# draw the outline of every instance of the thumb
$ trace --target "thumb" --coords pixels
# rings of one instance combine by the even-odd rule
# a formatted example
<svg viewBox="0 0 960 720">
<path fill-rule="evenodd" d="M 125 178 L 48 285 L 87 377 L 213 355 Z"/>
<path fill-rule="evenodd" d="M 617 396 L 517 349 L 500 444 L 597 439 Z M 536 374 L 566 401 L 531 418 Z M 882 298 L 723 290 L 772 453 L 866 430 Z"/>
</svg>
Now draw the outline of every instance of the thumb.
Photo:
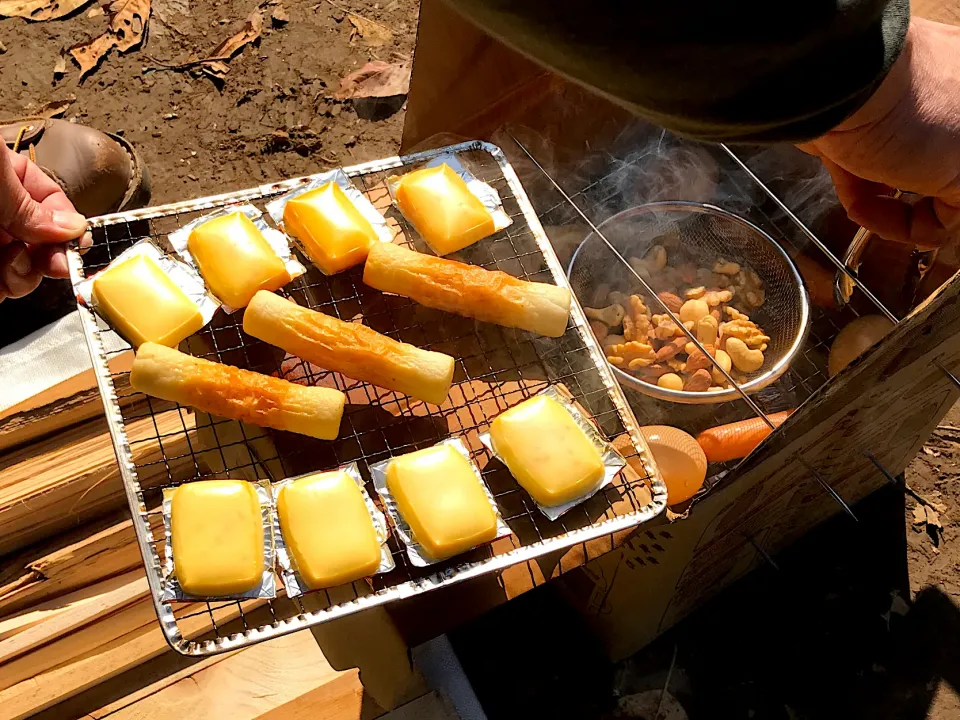
<svg viewBox="0 0 960 720">
<path fill-rule="evenodd" d="M 78 213 L 47 207 L 33 198 L 24 185 L 25 180 L 30 180 L 26 176 L 32 172 L 42 173 L 32 162 L 22 166 L 23 174 L 18 172 L 20 163 L 14 163 L 11 157 L 13 153 L 4 146 L 0 155 L 0 228 L 14 239 L 33 244 L 63 243 L 81 236 L 86 230 L 86 219 Z"/>
</svg>

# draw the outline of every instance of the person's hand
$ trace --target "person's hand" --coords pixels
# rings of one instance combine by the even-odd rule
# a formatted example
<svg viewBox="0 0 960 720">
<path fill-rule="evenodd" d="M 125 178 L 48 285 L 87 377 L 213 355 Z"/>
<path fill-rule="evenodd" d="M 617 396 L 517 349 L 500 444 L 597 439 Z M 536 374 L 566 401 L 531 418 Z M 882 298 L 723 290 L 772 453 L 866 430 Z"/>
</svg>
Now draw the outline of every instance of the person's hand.
<svg viewBox="0 0 960 720">
<path fill-rule="evenodd" d="M 44 277 L 63 278 L 69 277 L 64 243 L 81 237 L 80 247 L 91 245 L 91 238 L 86 232 L 86 219 L 77 212 L 58 184 L 25 156 L 14 153 L 4 145 L 0 145 L 0 301 L 7 298 L 19 298 L 33 291 Z"/>
<path fill-rule="evenodd" d="M 938 247 L 960 228 L 960 28 L 913 18 L 903 52 L 872 98 L 853 116 L 827 134 L 799 147 L 820 157 L 834 181 L 839 198 L 851 220 L 885 238 L 925 248 Z M 912 203 L 890 197 L 895 188 L 922 198 Z"/>
</svg>

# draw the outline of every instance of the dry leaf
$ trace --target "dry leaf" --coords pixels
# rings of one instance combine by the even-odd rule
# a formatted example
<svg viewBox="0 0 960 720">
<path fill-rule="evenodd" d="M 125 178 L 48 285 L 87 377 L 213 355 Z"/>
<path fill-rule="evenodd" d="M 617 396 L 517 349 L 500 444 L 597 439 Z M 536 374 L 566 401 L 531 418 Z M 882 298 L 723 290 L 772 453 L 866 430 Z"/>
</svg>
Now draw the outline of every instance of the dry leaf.
<svg viewBox="0 0 960 720">
<path fill-rule="evenodd" d="M 926 514 L 924 506 L 918 504 L 913 511 L 913 525 L 924 525 L 926 522 Z"/>
<path fill-rule="evenodd" d="M 388 26 L 373 20 L 364 17 L 355 13 L 349 12 L 347 18 L 353 27 L 351 35 L 351 41 L 358 36 L 369 46 L 377 47 L 393 42 L 393 32 Z"/>
<path fill-rule="evenodd" d="M 81 69 L 81 78 L 96 67 L 101 60 L 105 56 L 115 47 L 124 53 L 137 45 L 142 41 L 150 13 L 150 0 L 114 0 L 108 8 L 110 15 L 110 25 L 105 33 L 89 42 L 76 45 L 69 50 Z"/>
<path fill-rule="evenodd" d="M 282 5 L 278 4 L 271 14 L 271 19 L 274 26 L 282 26 L 289 22 L 290 19 L 288 14 L 285 10 Z"/>
<path fill-rule="evenodd" d="M 59 18 L 67 15 L 90 2 L 90 0 L 0 0 L 0 16 L 11 17 L 21 17 L 34 21 L 42 21 Z"/>
<path fill-rule="evenodd" d="M 70 94 L 66 99 L 51 101 L 46 103 L 34 114 L 41 117 L 50 118 L 54 118 L 63 115 L 69 106 L 76 101 L 76 95 Z"/>
<path fill-rule="evenodd" d="M 384 98 L 407 94 L 409 90 L 410 74 L 410 63 L 394 64 L 378 61 L 370 61 L 359 70 L 350 74 L 341 80 L 340 86 L 333 98 L 339 100 L 366 98 Z"/>
<path fill-rule="evenodd" d="M 86 14 L 86 18 L 93 18 L 101 16 L 105 14 L 104 9 L 98 4 L 89 10 Z"/>
<path fill-rule="evenodd" d="M 939 515 L 932 507 L 927 506 L 925 507 L 926 515 L 926 524 L 940 530 L 943 528 Z"/>
<path fill-rule="evenodd" d="M 247 19 L 242 30 L 219 45 L 203 62 L 221 60 L 228 60 L 242 48 L 260 37 L 262 31 L 263 15 L 258 11 L 254 11 Z"/>
</svg>

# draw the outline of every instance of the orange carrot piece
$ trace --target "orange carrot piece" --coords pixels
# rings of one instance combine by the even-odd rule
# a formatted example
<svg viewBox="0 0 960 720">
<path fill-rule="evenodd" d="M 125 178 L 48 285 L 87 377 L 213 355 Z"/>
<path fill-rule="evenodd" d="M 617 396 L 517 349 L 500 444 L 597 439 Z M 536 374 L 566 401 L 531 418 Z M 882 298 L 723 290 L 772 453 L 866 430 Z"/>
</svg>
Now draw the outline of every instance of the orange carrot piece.
<svg viewBox="0 0 960 720">
<path fill-rule="evenodd" d="M 700 433 L 696 438 L 703 450 L 709 462 L 724 462 L 745 457 L 757 447 L 771 432 L 770 427 L 760 418 L 752 418 L 747 420 L 732 423 L 708 429 Z M 791 410 L 772 414 L 768 416 L 771 422 L 778 428 L 793 411 Z"/>
</svg>

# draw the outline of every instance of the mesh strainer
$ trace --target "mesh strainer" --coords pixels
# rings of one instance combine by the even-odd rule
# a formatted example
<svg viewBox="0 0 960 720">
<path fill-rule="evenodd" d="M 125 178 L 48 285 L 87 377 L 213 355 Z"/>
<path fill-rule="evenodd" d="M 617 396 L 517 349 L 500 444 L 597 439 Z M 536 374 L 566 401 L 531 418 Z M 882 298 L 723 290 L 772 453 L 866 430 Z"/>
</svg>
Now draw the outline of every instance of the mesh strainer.
<svg viewBox="0 0 960 720">
<path fill-rule="evenodd" d="M 666 246 L 670 265 L 689 262 L 699 267 L 711 268 L 717 259 L 724 258 L 752 268 L 765 284 L 766 300 L 762 307 L 751 312 L 744 308 L 771 338 L 760 370 L 750 374 L 741 387 L 747 393 L 756 392 L 769 385 L 783 374 L 804 342 L 809 322 L 808 299 L 799 274 L 792 261 L 775 241 L 752 223 L 722 209 L 705 204 L 680 201 L 653 203 L 625 210 L 600 224 L 597 228 L 625 258 L 643 257 L 653 245 Z M 595 233 L 590 233 L 579 246 L 571 259 L 568 274 L 573 291 L 584 305 L 590 305 L 605 286 L 610 290 L 646 295 L 636 279 Z M 691 404 L 723 402 L 740 398 L 736 388 L 715 392 L 676 391 L 649 384 L 613 366 L 614 372 L 623 385 L 660 399 Z M 644 298 L 654 313 L 663 311 L 655 301 Z"/>
</svg>

